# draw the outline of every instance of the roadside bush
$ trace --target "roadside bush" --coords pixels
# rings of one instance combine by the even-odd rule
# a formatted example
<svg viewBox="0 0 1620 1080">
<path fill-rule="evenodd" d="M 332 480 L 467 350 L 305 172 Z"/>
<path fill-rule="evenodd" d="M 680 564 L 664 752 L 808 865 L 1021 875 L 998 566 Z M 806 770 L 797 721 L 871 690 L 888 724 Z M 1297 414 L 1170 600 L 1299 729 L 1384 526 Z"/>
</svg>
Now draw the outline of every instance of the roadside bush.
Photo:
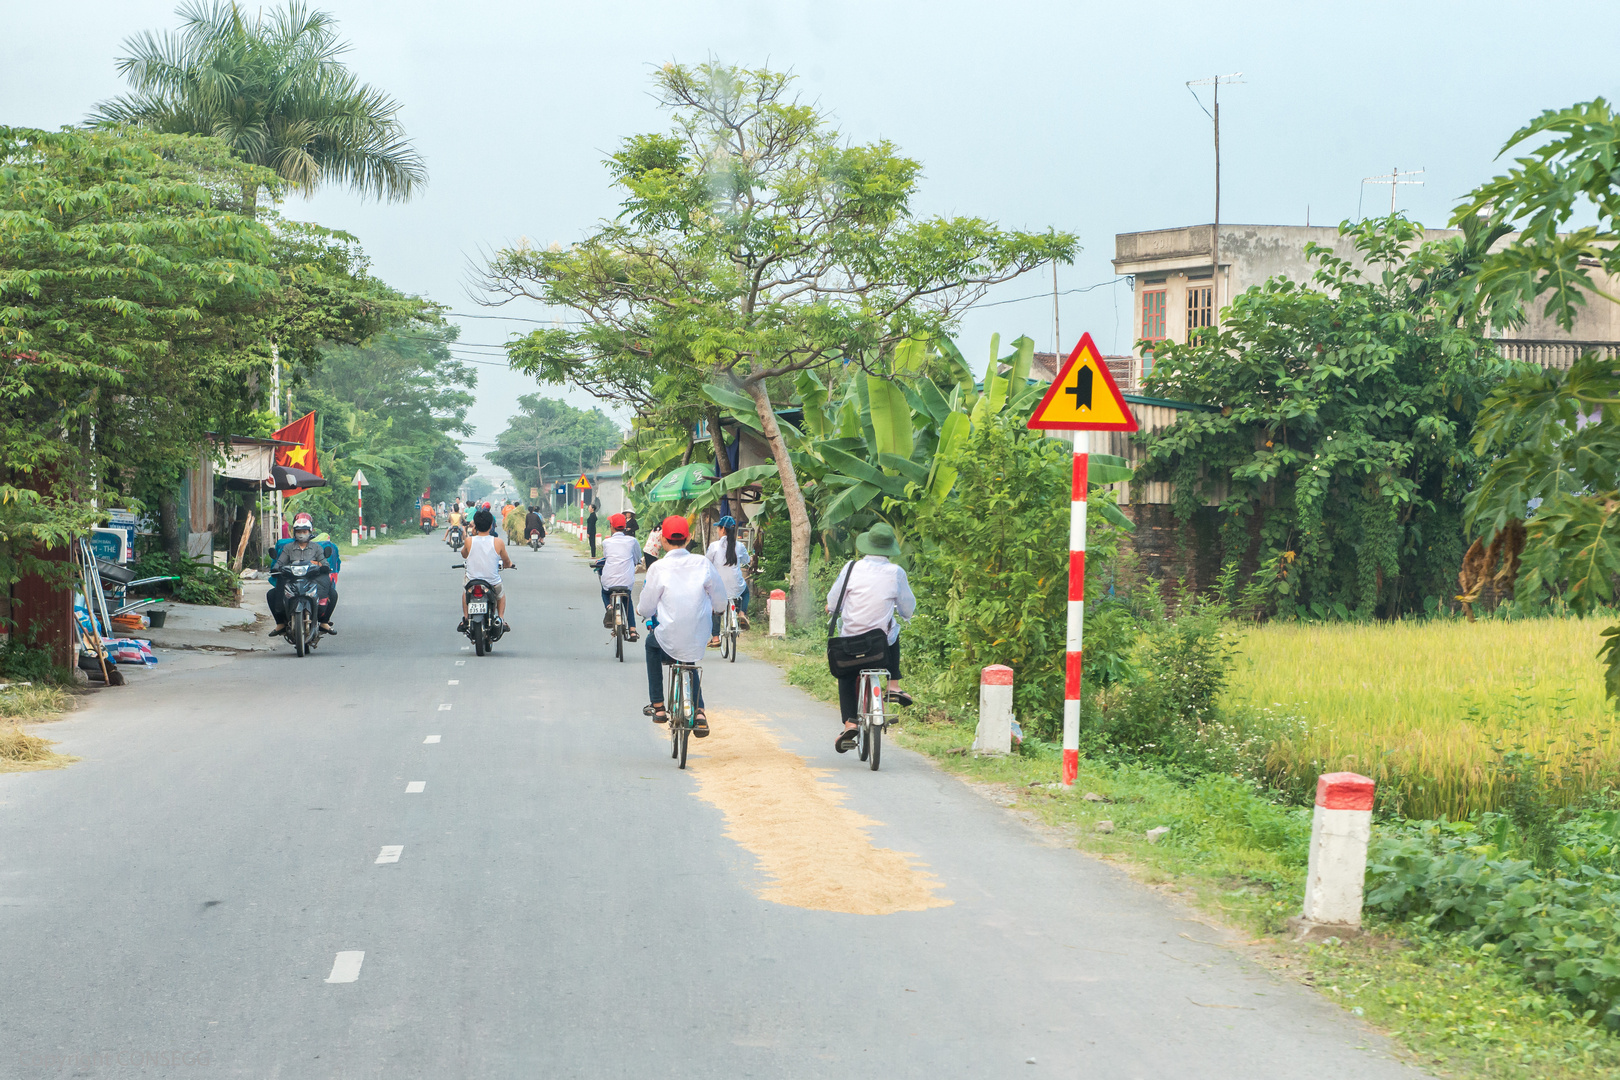
<svg viewBox="0 0 1620 1080">
<path fill-rule="evenodd" d="M 1066 637 L 1071 451 L 1067 443 L 1043 437 L 1024 428 L 1024 417 L 1008 412 L 981 420 L 957 453 L 939 464 L 956 467 L 959 475 L 950 498 L 918 509 L 909 575 L 919 599 L 919 616 L 906 631 L 907 657 L 915 656 L 948 704 L 964 708 L 976 698 L 981 668 L 1003 663 L 1016 671 L 1014 708 L 1028 735 L 1051 740 L 1061 735 Z M 1088 593 L 1095 594 L 1105 578 L 1094 571 L 1107 563 L 1118 547 L 1118 530 L 1093 514 L 1087 540 Z"/>
<path fill-rule="evenodd" d="M 0 643 L 0 680 L 58 685 L 74 682 L 72 669 L 54 664 L 48 651 L 33 646 L 13 633 Z"/>
<path fill-rule="evenodd" d="M 1540 870 L 1523 854 L 1524 838 L 1508 814 L 1484 813 L 1475 822 L 1415 821 L 1380 830 L 1369 852 L 1366 907 L 1392 919 L 1420 919 L 1427 927 L 1461 934 L 1470 945 L 1518 964 L 1532 984 L 1570 997 L 1589 1020 L 1620 1029 L 1620 872 L 1620 813 L 1590 810 L 1558 825 L 1556 866 Z"/>
<path fill-rule="evenodd" d="M 240 578 L 227 567 L 185 558 L 174 558 L 161 551 L 148 551 L 141 554 L 131 567 L 138 577 L 178 576 L 181 581 L 160 583 L 147 588 L 159 593 L 169 591 L 178 600 L 192 604 L 222 606 L 234 606 L 240 587 Z"/>
</svg>

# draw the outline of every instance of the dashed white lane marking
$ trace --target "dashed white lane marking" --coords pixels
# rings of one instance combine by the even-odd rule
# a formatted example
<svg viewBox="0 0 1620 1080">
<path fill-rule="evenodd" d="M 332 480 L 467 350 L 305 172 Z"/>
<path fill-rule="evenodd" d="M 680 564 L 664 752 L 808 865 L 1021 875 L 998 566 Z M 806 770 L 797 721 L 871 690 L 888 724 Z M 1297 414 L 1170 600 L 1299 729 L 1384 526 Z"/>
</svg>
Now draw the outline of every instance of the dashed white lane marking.
<svg viewBox="0 0 1620 1080">
<path fill-rule="evenodd" d="M 357 981 L 365 955 L 364 951 L 340 951 L 336 955 L 330 975 L 325 981 L 329 983 L 351 983 Z"/>
<path fill-rule="evenodd" d="M 448 685 L 459 685 L 459 679 L 452 679 L 448 681 Z"/>
<path fill-rule="evenodd" d="M 436 744 L 441 742 L 441 736 L 436 734 L 426 736 L 424 740 L 424 744 Z"/>
<path fill-rule="evenodd" d="M 425 781 L 412 781 L 407 783 L 406 789 L 406 793 L 422 793 L 425 789 Z"/>
<path fill-rule="evenodd" d="M 403 849 L 403 845 L 383 845 L 374 865 L 379 865 L 399 862 Z"/>
<path fill-rule="evenodd" d="M 438 707 L 438 711 L 450 711 L 452 707 L 450 703 L 441 703 Z"/>
<path fill-rule="evenodd" d="M 454 662 L 456 666 L 464 666 L 466 662 L 465 660 L 459 660 Z"/>
</svg>

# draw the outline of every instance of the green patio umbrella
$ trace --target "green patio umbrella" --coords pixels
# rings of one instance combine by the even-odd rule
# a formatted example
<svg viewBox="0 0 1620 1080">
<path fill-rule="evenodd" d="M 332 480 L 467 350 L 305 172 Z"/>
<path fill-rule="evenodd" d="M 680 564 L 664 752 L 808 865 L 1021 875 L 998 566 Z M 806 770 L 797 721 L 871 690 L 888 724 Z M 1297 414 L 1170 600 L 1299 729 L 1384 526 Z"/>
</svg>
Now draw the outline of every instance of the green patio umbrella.
<svg viewBox="0 0 1620 1080">
<path fill-rule="evenodd" d="M 655 482 L 647 491 L 647 497 L 652 501 L 680 501 L 690 499 L 702 493 L 717 480 L 713 466 L 708 463 L 694 463 L 677 468 Z"/>
</svg>

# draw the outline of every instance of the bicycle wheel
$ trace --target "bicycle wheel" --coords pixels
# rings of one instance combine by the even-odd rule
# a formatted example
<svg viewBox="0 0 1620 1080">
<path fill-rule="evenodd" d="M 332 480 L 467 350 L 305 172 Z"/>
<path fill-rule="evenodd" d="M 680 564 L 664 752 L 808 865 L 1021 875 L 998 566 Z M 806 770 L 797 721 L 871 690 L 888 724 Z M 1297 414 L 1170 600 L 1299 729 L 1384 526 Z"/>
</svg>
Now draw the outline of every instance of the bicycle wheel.
<svg viewBox="0 0 1620 1080">
<path fill-rule="evenodd" d="M 688 742 L 690 734 L 690 727 L 684 724 L 678 726 L 679 736 L 679 762 L 678 767 L 684 771 L 687 761 L 687 754 Z"/>
<path fill-rule="evenodd" d="M 681 726 L 678 721 L 680 704 L 679 695 L 679 682 L 674 676 L 674 668 L 670 668 L 666 680 L 666 713 L 671 741 L 671 753 L 672 759 L 681 757 L 681 743 L 680 736 Z"/>
<path fill-rule="evenodd" d="M 615 625 L 614 630 L 616 659 L 622 663 L 624 650 L 624 639 L 625 635 L 622 616 L 622 612 L 615 605 Z"/>
<path fill-rule="evenodd" d="M 738 656 L 738 641 L 739 633 L 734 627 L 730 632 L 728 636 L 729 640 L 729 662 L 735 663 Z"/>
<path fill-rule="evenodd" d="M 871 729 L 870 744 L 870 755 L 869 766 L 872 771 L 878 771 L 881 753 L 882 734 L 883 728 L 874 725 Z"/>
</svg>

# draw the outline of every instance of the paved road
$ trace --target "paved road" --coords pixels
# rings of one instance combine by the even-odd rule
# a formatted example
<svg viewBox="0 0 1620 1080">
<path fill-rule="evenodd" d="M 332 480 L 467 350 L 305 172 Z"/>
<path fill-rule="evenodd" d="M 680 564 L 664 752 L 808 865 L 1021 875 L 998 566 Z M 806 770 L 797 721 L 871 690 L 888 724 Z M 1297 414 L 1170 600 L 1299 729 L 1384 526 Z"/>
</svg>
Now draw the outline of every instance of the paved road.
<svg viewBox="0 0 1620 1080">
<path fill-rule="evenodd" d="M 679 773 L 648 720 L 639 647 L 619 666 L 604 643 L 594 576 L 560 539 L 509 574 L 514 631 L 489 658 L 475 658 L 453 631 L 459 574 L 436 541 L 419 537 L 346 564 L 339 635 L 303 661 L 282 650 L 234 657 L 191 655 L 110 692 L 51 732 L 84 761 L 64 771 L 0 776 L 0 1076 L 461 1077 L 1235 1077 L 1416 1078 L 1349 1016 L 1212 943 L 1217 934 L 1105 866 L 1048 841 L 919 757 L 891 748 L 878 775 L 831 751 L 834 716 L 759 663 L 706 664 L 716 733 Z"/>
</svg>

